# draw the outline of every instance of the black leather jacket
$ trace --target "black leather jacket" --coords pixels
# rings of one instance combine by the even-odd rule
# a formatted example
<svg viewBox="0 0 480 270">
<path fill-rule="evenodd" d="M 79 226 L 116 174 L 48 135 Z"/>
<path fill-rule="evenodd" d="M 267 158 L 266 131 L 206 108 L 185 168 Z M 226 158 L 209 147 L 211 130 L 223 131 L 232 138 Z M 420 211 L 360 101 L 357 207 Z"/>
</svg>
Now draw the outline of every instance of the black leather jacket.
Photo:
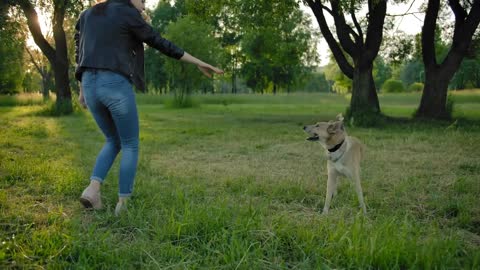
<svg viewBox="0 0 480 270">
<path fill-rule="evenodd" d="M 169 41 L 160 36 L 141 16 L 140 12 L 130 3 L 130 0 L 109 0 L 103 14 L 94 14 L 93 8 L 89 8 L 82 13 L 76 25 L 75 41 L 76 49 L 76 61 L 77 65 L 75 75 L 76 79 L 81 82 L 82 72 L 87 68 L 107 69 L 125 76 L 140 90 L 144 91 L 145 87 L 144 70 L 144 57 L 143 42 L 172 58 L 179 59 L 183 56 L 184 51 Z"/>
</svg>

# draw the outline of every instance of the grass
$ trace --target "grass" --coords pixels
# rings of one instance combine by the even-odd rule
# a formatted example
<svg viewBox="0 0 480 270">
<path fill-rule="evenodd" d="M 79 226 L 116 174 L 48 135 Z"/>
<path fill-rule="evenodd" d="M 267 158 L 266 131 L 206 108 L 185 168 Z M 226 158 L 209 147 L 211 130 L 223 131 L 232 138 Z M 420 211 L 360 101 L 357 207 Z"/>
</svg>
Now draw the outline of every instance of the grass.
<svg viewBox="0 0 480 270">
<path fill-rule="evenodd" d="M 109 175 L 101 193 L 107 209 L 98 212 L 84 211 L 77 200 L 88 179 L 96 154 L 103 142 L 97 127 L 88 112 L 78 112 L 71 116 L 56 118 L 42 116 L 45 106 L 0 106 L 0 268 L 147 269 L 357 269 L 361 268 L 382 269 L 475 269 L 480 267 L 480 157 L 475 148 L 480 142 L 480 93 L 472 92 L 458 97 L 454 112 L 460 119 L 454 122 L 415 122 L 389 123 L 380 128 L 348 127 L 349 133 L 361 139 L 369 147 L 361 170 L 368 216 L 361 215 L 353 187 L 348 181 L 342 180 L 328 216 L 321 215 L 326 186 L 326 161 L 321 147 L 305 141 L 302 126 L 319 120 L 327 120 L 344 111 L 348 101 L 340 96 L 321 94 L 303 94 L 274 96 L 226 95 L 195 97 L 196 108 L 178 110 L 164 107 L 165 96 L 138 96 L 141 129 L 140 157 L 134 195 L 127 213 L 119 218 L 113 216 L 117 191 L 118 159 Z M 418 104 L 419 94 L 380 96 L 381 108 L 387 115 L 403 117 L 411 115 Z"/>
<path fill-rule="evenodd" d="M 41 105 L 43 102 L 43 98 L 41 94 L 37 93 L 23 93 L 25 94 L 17 95 L 0 95 L 0 107 L 7 106 L 22 106 L 37 105 Z"/>
</svg>

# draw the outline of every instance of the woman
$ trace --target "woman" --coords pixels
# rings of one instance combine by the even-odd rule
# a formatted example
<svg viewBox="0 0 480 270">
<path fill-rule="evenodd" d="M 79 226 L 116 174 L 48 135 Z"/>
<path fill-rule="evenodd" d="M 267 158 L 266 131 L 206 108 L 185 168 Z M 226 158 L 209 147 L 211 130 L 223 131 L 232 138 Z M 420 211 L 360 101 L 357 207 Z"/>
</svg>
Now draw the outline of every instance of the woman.
<svg viewBox="0 0 480 270">
<path fill-rule="evenodd" d="M 108 0 L 91 7 L 82 13 L 76 25 L 75 43 L 76 47 L 76 77 L 81 83 L 79 100 L 82 105 L 90 110 L 97 124 L 106 137 L 106 142 L 97 157 L 89 185 L 83 192 L 80 198 L 81 203 L 87 208 L 101 209 L 102 205 L 100 194 L 100 187 L 120 150 L 122 150 L 122 157 L 120 165 L 119 188 L 119 199 L 114 213 L 118 215 L 126 206 L 127 199 L 132 193 L 138 158 L 139 128 L 137 111 L 132 83 L 141 90 L 145 88 L 143 68 L 143 42 L 170 57 L 194 64 L 207 76 L 211 77 L 213 73 L 222 75 L 223 71 L 190 55 L 169 41 L 163 38 L 142 18 L 141 13 L 145 8 L 145 0 Z"/>
</svg>

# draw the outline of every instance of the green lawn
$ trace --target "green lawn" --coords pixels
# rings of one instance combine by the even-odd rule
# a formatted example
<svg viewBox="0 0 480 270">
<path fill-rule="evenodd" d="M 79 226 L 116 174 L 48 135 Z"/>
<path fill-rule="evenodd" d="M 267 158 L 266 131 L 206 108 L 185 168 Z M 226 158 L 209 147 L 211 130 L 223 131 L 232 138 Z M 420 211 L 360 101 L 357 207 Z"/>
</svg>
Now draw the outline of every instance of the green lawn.
<svg viewBox="0 0 480 270">
<path fill-rule="evenodd" d="M 344 112 L 348 102 L 344 97 L 324 94 L 266 95 L 220 95 L 195 97 L 196 107 L 188 109 L 170 109 L 164 106 L 165 96 L 138 96 L 141 127 L 140 157 L 134 195 L 127 213 L 117 219 L 113 214 L 117 191 L 118 159 L 103 186 L 103 199 L 107 209 L 95 212 L 82 210 L 78 198 L 88 180 L 96 155 L 103 143 L 102 136 L 88 112 L 78 112 L 71 116 L 56 118 L 41 116 L 46 107 L 35 102 L 2 104 L 0 96 L 0 268 L 97 269 L 355 269 L 476 269 L 480 266 L 480 92 L 453 93 L 455 116 L 460 120 L 449 122 L 398 122 L 375 128 L 347 127 L 349 133 L 361 139 L 367 147 L 366 157 L 362 165 L 362 179 L 368 215 L 361 215 L 352 183 L 343 178 L 328 215 L 321 215 L 326 187 L 326 159 L 320 146 L 306 141 L 302 128 L 305 124 L 334 118 L 337 113 Z M 420 99 L 419 94 L 380 95 L 382 111 L 388 115 L 406 118 L 413 113 Z"/>
</svg>

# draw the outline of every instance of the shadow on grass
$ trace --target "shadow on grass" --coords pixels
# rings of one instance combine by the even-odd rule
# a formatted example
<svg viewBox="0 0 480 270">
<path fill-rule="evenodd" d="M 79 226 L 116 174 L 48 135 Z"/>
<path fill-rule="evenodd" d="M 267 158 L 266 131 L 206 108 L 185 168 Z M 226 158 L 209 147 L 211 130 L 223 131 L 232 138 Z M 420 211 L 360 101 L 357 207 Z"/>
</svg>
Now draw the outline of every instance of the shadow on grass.
<svg viewBox="0 0 480 270">
<path fill-rule="evenodd" d="M 373 126 L 372 128 L 391 128 L 395 129 L 399 128 L 418 129 L 436 129 L 457 130 L 461 130 L 476 131 L 480 130 L 480 119 L 469 119 L 462 117 L 455 118 L 448 120 L 436 120 L 420 118 L 393 117 L 390 116 L 384 116 L 384 122 L 377 126 Z"/>
</svg>

